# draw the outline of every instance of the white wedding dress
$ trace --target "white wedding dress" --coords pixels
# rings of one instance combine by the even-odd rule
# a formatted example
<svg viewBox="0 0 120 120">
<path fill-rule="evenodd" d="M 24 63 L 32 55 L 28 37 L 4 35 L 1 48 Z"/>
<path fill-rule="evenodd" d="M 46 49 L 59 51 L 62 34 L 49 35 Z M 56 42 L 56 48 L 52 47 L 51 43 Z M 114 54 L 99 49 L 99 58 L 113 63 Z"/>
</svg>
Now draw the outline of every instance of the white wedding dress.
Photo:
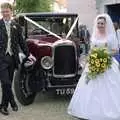
<svg viewBox="0 0 120 120">
<path fill-rule="evenodd" d="M 113 60 L 112 67 L 102 74 L 98 76 L 97 77 L 96 79 L 92 80 L 89 81 L 88 84 L 86 83 L 87 79 L 86 78 L 86 74 L 88 70 L 87 64 L 80 78 L 76 88 L 69 105 L 68 108 L 68 114 L 69 114 L 76 117 L 81 118 L 92 120 L 120 120 L 120 71 L 118 62 L 113 58 Z M 107 43 L 108 48 L 109 52 L 112 48 L 117 48 L 117 44 L 113 42 L 112 36 L 109 36 L 107 39 L 108 42 Z M 104 46 L 106 43 L 106 41 L 104 40 L 93 40 L 92 42 L 92 46 L 93 45 L 99 46 L 97 47 Z"/>
</svg>

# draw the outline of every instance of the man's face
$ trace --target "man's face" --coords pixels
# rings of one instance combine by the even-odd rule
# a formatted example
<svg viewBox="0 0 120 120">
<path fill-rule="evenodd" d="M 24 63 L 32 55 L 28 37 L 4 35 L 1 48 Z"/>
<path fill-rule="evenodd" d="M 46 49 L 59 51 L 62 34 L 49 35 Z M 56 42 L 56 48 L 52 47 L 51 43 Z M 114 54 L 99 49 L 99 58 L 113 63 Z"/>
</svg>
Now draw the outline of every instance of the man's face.
<svg viewBox="0 0 120 120">
<path fill-rule="evenodd" d="M 12 12 L 10 8 L 2 8 L 1 11 L 1 13 L 3 17 L 3 19 L 8 20 L 10 20 L 12 16 Z"/>
</svg>

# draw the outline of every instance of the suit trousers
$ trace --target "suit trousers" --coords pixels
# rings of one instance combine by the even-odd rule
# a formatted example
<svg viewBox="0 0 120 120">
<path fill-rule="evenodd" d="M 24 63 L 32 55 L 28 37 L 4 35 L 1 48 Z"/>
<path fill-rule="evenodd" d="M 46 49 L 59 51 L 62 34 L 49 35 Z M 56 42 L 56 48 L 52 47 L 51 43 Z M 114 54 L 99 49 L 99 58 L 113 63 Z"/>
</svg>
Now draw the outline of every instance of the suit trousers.
<svg viewBox="0 0 120 120">
<path fill-rule="evenodd" d="M 6 65 L 7 63 L 8 65 L 5 69 L 1 71 L 0 76 L 1 81 L 2 95 L 1 106 L 6 107 L 7 108 L 10 102 L 11 106 L 14 106 L 15 102 L 13 93 L 12 88 L 12 84 L 14 72 L 14 62 L 13 57 L 8 54 L 7 54 L 5 58 Z"/>
</svg>

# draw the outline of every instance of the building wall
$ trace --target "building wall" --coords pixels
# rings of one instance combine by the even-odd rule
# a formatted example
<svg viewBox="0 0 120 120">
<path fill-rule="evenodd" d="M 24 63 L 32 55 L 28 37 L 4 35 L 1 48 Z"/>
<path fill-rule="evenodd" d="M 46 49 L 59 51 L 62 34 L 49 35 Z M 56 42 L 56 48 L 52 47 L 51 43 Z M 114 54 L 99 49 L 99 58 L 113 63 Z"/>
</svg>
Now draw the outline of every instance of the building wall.
<svg viewBox="0 0 120 120">
<path fill-rule="evenodd" d="M 96 5 L 98 6 L 98 12 L 101 13 L 107 12 L 105 5 L 106 7 L 106 5 L 117 4 L 119 3 L 120 5 L 120 0 L 95 0 L 97 1 L 101 1 L 100 4 Z"/>
<path fill-rule="evenodd" d="M 106 5 L 117 4 L 119 3 L 120 5 L 120 0 L 67 0 L 67 11 L 70 12 L 74 12 L 79 14 L 79 23 L 82 23 L 87 25 L 90 30 L 92 30 L 93 21 L 95 17 L 97 14 L 107 12 Z"/>
<path fill-rule="evenodd" d="M 66 6 L 67 0 L 55 0 L 53 6 L 53 11 L 56 12 L 67 12 Z"/>
<path fill-rule="evenodd" d="M 0 0 L 0 4 L 4 2 L 8 2 L 12 4 L 14 1 L 15 0 Z"/>
<path fill-rule="evenodd" d="M 96 1 L 94 0 L 68 0 L 67 3 L 67 11 L 70 12 L 78 13 L 79 17 L 79 24 L 83 24 L 87 25 L 90 30 L 92 29 L 94 19 L 97 13 L 96 6 Z"/>
</svg>

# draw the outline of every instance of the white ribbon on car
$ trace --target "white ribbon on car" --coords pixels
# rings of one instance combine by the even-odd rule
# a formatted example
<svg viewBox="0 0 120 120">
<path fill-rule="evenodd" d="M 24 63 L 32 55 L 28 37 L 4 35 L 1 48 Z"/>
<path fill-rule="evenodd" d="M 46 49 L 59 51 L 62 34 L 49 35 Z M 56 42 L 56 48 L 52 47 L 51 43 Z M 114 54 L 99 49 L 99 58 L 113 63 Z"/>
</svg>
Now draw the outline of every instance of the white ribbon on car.
<svg viewBox="0 0 120 120">
<path fill-rule="evenodd" d="M 24 17 L 25 19 L 36 26 L 43 30 L 56 37 L 60 39 L 63 39 L 61 37 L 54 33 L 48 30 L 36 22 L 29 18 L 25 16 Z"/>
<path fill-rule="evenodd" d="M 29 18 L 25 16 L 24 15 L 25 20 L 26 20 L 33 24 L 39 28 L 43 30 L 56 37 L 59 39 L 61 39 L 63 38 L 54 33 L 48 30 L 36 22 Z M 71 27 L 66 37 L 66 39 L 68 39 L 72 32 L 77 23 L 79 17 L 77 17 Z"/>
<path fill-rule="evenodd" d="M 77 17 L 71 27 L 66 37 L 67 40 L 68 38 L 71 34 L 73 30 L 76 25 L 79 18 L 80 17 Z"/>
</svg>

